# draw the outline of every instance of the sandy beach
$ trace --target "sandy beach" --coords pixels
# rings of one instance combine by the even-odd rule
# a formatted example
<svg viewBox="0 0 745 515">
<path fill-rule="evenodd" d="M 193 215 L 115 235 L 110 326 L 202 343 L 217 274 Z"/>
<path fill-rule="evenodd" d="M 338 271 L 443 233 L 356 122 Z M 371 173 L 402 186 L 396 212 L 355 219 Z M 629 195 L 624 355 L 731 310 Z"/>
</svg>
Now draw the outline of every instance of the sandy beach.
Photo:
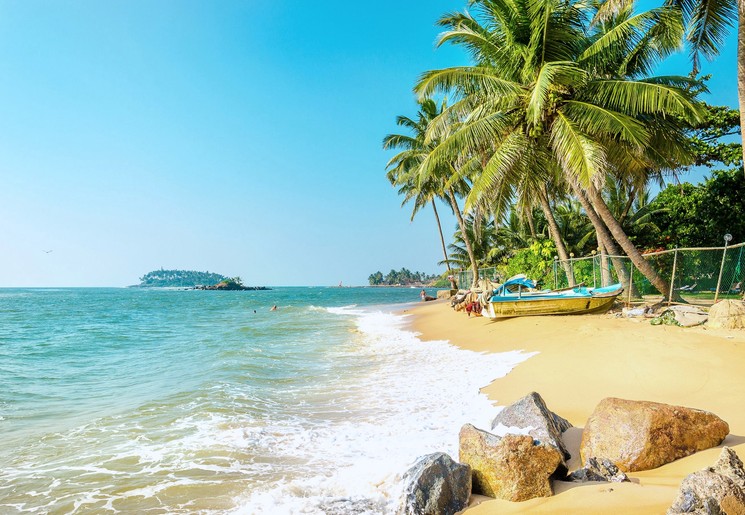
<svg viewBox="0 0 745 515">
<path fill-rule="evenodd" d="M 533 390 L 540 393 L 550 409 L 571 422 L 575 427 L 564 433 L 571 456 L 570 471 L 579 468 L 579 446 L 583 426 L 599 401 L 606 397 L 653 401 L 702 409 L 715 413 L 730 424 L 730 434 L 722 444 L 734 448 L 741 458 L 745 458 L 745 372 L 745 332 L 669 326 L 652 326 L 648 320 L 619 318 L 613 315 L 555 316 L 514 318 L 495 321 L 454 312 L 446 301 L 425 303 L 411 310 L 413 328 L 423 340 L 446 340 L 462 348 L 480 352 L 498 352 L 516 350 L 539 353 L 482 389 L 496 405 L 506 406 Z M 589 483 L 584 485 L 554 482 L 555 496 L 516 503 L 479 497 L 473 499 L 467 514 L 518 513 L 664 513 L 671 504 L 684 476 L 713 464 L 721 450 L 715 447 L 650 471 L 631 473 L 632 483 Z"/>
</svg>

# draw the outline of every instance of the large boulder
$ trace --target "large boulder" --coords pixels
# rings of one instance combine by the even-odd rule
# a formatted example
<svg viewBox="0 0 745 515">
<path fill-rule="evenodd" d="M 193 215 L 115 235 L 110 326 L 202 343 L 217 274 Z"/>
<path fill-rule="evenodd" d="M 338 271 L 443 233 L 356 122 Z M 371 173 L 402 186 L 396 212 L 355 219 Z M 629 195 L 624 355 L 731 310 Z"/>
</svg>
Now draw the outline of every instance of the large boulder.
<svg viewBox="0 0 745 515">
<path fill-rule="evenodd" d="M 537 497 L 552 496 L 552 491 L 550 477 L 562 463 L 562 455 L 555 447 L 534 441 L 533 437 L 526 435 L 508 435 L 500 437 L 466 424 L 460 431 L 460 461 L 471 466 L 473 473 L 473 491 L 488 496 L 513 501 L 522 501 Z"/>
<path fill-rule="evenodd" d="M 573 426 L 568 421 L 549 410 L 541 396 L 537 392 L 532 392 L 511 405 L 503 409 L 492 422 L 492 431 L 502 435 L 514 432 L 518 434 L 528 434 L 540 442 L 554 446 L 561 452 L 565 460 L 569 460 L 571 457 L 562 440 L 562 433 Z"/>
<path fill-rule="evenodd" d="M 714 466 L 689 475 L 683 480 L 678 495 L 673 504 L 667 511 L 668 515 L 675 515 L 687 513 L 702 514 L 745 514 L 745 471 L 742 463 L 735 452 L 725 446 Z"/>
<path fill-rule="evenodd" d="M 634 401 L 615 398 L 605 398 L 598 404 L 585 426 L 580 451 L 583 464 L 587 463 L 589 458 L 607 458 L 625 472 L 649 470 L 702 450 L 719 445 L 729 432 L 728 424 L 712 413 L 696 409 L 644 401 Z"/>
<path fill-rule="evenodd" d="M 736 329 L 745 329 L 745 302 L 738 300 L 723 300 L 713 305 L 709 310 L 707 326 L 713 328 Z"/>
<path fill-rule="evenodd" d="M 470 466 L 455 462 L 447 453 L 434 453 L 420 458 L 415 465 L 406 472 L 403 479 L 404 483 L 404 489 L 397 515 L 451 515 L 466 508 L 468 504 L 472 486 L 472 476 Z"/>
</svg>

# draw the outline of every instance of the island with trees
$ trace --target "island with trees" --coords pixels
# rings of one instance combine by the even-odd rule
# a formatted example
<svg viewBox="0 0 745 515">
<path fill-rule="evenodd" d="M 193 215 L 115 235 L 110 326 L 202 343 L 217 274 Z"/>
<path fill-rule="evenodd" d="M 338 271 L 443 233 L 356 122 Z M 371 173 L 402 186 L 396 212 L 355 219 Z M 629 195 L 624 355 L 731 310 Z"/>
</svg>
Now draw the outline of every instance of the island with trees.
<svg viewBox="0 0 745 515">
<path fill-rule="evenodd" d="M 436 286 L 436 282 L 441 278 L 437 275 L 430 275 L 420 272 L 412 272 L 405 267 L 398 271 L 392 270 L 384 276 L 380 271 L 371 274 L 368 279 L 370 286 Z"/>
<path fill-rule="evenodd" d="M 166 270 L 162 268 L 161 269 L 149 272 L 140 278 L 140 284 L 133 286 L 143 288 L 184 288 L 210 290 L 268 290 L 269 288 L 261 286 L 245 286 L 240 277 L 231 278 L 217 273 L 186 270 Z"/>
</svg>

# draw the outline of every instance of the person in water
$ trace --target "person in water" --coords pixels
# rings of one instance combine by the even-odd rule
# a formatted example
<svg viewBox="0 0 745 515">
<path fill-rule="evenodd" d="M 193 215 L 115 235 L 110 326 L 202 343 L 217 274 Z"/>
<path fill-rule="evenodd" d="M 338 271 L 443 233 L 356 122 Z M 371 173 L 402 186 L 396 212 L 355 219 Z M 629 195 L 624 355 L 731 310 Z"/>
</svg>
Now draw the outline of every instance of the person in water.
<svg viewBox="0 0 745 515">
<path fill-rule="evenodd" d="M 420 297 L 422 301 L 425 301 L 427 297 L 425 289 L 422 289 L 420 293 Z"/>
<path fill-rule="evenodd" d="M 278 308 L 276 304 L 271 307 L 273 308 L 270 308 L 270 311 L 277 311 Z"/>
</svg>

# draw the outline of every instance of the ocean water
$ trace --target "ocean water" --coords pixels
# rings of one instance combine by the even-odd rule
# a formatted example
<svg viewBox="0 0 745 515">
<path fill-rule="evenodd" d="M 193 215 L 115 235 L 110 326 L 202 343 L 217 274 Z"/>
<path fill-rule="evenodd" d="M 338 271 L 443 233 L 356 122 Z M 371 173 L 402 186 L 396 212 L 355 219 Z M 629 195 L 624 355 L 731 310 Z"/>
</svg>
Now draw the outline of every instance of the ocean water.
<svg viewBox="0 0 745 515">
<path fill-rule="evenodd" d="M 0 289 L 0 513 L 153 513 L 318 514 L 393 513 L 397 505 L 402 475 L 420 455 L 443 450 L 456 458 L 458 429 L 466 421 L 484 428 L 499 410 L 478 390 L 528 357 L 525 353 L 479 354 L 455 348 L 446 342 L 421 342 L 406 326 L 406 315 L 396 314 L 418 299 L 418 288 L 280 288 L 269 291 L 236 292 L 112 289 Z"/>
</svg>

